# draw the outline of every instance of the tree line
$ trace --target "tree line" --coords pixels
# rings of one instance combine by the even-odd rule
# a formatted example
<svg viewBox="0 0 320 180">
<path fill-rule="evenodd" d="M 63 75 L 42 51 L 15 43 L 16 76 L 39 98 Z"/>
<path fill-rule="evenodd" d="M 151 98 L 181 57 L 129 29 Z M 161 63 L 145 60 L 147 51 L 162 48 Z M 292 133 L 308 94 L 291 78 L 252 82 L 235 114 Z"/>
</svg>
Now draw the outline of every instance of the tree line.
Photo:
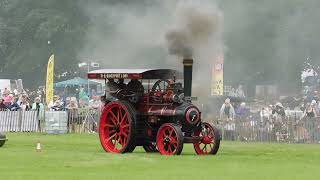
<svg viewBox="0 0 320 180">
<path fill-rule="evenodd" d="M 320 25 L 316 23 L 320 16 L 318 10 L 320 3 L 316 0 L 303 1 L 297 0 L 286 0 L 281 2 L 274 0 L 255 1 L 251 0 L 229 1 L 216 0 L 224 13 L 224 33 L 226 48 L 225 64 L 226 72 L 225 78 L 230 83 L 242 81 L 247 82 L 265 82 L 274 81 L 288 82 L 296 86 L 300 85 L 296 82 L 300 66 L 308 55 L 317 62 L 320 57 L 318 48 L 320 37 L 318 33 Z M 25 84 L 34 86 L 44 84 L 47 60 L 52 52 L 58 60 L 56 66 L 56 73 L 76 71 L 79 60 L 76 56 L 86 42 L 84 38 L 90 25 L 90 19 L 86 14 L 80 4 L 93 2 L 113 5 L 117 3 L 122 3 L 129 6 L 136 5 L 144 6 L 147 2 L 149 6 L 151 1 L 141 0 L 96 0 L 90 1 L 80 0 L 76 1 L 38 0 L 0 0 L 0 78 L 23 79 Z"/>
</svg>

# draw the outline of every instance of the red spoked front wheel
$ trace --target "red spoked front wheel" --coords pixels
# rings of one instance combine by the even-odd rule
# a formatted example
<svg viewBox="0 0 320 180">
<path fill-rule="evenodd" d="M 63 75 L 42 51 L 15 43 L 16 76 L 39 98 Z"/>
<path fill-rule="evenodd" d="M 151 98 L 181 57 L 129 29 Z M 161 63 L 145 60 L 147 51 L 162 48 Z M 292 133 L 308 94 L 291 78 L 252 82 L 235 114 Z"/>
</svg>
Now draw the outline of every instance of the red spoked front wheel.
<svg viewBox="0 0 320 180">
<path fill-rule="evenodd" d="M 113 153 L 122 153 L 132 151 L 134 147 L 134 131 L 135 113 L 130 104 L 124 103 L 120 101 L 115 101 L 108 104 L 105 108 L 101 117 L 100 121 L 99 132 L 100 140 L 101 144 L 105 151 Z"/>
<path fill-rule="evenodd" d="M 211 154 L 214 155 L 218 152 L 220 144 L 221 134 L 220 136 L 220 131 L 216 128 L 212 126 L 208 123 L 203 123 L 202 126 L 202 130 L 200 131 L 196 131 L 194 132 L 194 136 L 198 136 L 202 137 L 202 140 L 200 142 L 194 143 L 194 148 L 197 154 L 202 155 L 207 155 Z"/>
<path fill-rule="evenodd" d="M 157 143 L 158 151 L 163 155 L 177 155 L 181 154 L 183 147 L 183 137 L 182 133 L 181 128 L 171 123 L 168 123 L 164 124 L 159 128 L 157 136 Z"/>
</svg>

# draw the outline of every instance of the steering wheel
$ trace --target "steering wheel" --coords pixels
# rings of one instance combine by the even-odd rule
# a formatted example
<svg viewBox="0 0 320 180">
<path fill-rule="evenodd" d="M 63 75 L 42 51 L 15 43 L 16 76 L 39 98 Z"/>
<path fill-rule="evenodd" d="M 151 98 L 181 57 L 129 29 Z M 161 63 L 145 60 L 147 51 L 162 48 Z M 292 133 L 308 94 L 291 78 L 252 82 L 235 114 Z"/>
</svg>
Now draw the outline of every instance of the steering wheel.
<svg viewBox="0 0 320 180">
<path fill-rule="evenodd" d="M 160 80 L 158 80 L 153 86 L 151 90 L 151 92 L 161 92 L 165 91 L 171 82 L 169 80 L 165 79 L 166 80 L 162 79 Z"/>
</svg>

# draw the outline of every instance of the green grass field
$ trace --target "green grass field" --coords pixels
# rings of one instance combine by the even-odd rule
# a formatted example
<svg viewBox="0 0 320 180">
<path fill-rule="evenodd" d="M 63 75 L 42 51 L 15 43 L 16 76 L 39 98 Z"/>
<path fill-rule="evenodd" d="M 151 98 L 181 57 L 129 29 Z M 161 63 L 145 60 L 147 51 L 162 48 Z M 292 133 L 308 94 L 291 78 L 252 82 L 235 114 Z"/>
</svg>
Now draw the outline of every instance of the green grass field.
<svg viewBox="0 0 320 180">
<path fill-rule="evenodd" d="M 157 179 L 166 180 L 170 179 L 195 180 L 202 180 L 206 179 L 215 180 L 235 179 L 254 180 L 272 179 L 287 180 L 320 180 L 320 145 L 246 143 L 234 142 L 222 142 L 220 150 L 217 156 L 196 156 L 191 145 L 185 145 L 182 155 L 170 157 L 157 154 L 148 154 L 144 152 L 142 148 L 137 148 L 132 154 L 109 154 L 104 152 L 100 146 L 97 135 L 80 134 L 66 135 L 15 134 L 15 133 L 7 134 L 9 140 L 4 147 L 0 148 L 0 180 L 15 179 L 43 179 L 47 180 L 52 179 L 106 179 L 110 180 L 115 179 L 133 180 L 146 179 Z M 36 143 L 39 138 L 43 146 L 43 152 L 36 152 Z"/>
</svg>

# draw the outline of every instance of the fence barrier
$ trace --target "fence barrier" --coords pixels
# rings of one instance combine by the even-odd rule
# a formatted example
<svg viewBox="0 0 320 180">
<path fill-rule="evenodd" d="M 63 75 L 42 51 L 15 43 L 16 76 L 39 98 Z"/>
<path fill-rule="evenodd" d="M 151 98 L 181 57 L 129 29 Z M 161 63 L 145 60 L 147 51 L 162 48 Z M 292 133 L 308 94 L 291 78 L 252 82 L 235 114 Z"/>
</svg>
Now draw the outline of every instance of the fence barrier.
<svg viewBox="0 0 320 180">
<path fill-rule="evenodd" d="M 222 137 L 224 140 L 237 141 L 248 141 L 271 142 L 302 143 L 320 143 L 320 118 L 310 118 L 306 117 L 302 118 L 302 112 L 288 112 L 286 117 L 269 118 L 251 115 L 245 118 L 237 118 L 233 121 L 219 120 L 210 122 L 222 130 Z M 90 133 L 97 132 L 98 130 L 99 119 L 101 114 L 100 110 L 84 108 L 78 108 L 65 111 L 48 111 L 44 112 L 34 111 L 0 111 L 0 132 L 45 132 L 51 134 L 74 133 Z"/>
<path fill-rule="evenodd" d="M 310 118 L 306 117 L 299 119 L 295 118 L 285 117 L 286 118 L 264 119 L 252 119 L 248 118 L 244 119 L 236 119 L 233 121 L 217 121 L 213 122 L 216 126 L 222 130 L 222 137 L 224 140 L 235 141 L 248 141 L 271 142 L 300 143 L 320 143 L 320 118 Z"/>
<path fill-rule="evenodd" d="M 55 118 L 52 116 L 56 116 L 56 119 L 59 119 L 62 127 L 64 128 L 66 127 L 67 132 L 72 133 L 90 133 L 97 132 L 98 128 L 97 129 L 98 125 L 100 119 L 101 111 L 96 109 L 80 108 L 78 109 L 72 109 L 65 111 L 61 111 L 65 113 L 62 113 L 56 114 L 56 112 L 51 112 L 46 114 L 46 120 L 53 118 Z"/>
<path fill-rule="evenodd" d="M 5 132 L 9 131 L 14 132 L 36 132 L 38 131 L 38 127 L 39 119 L 38 121 L 37 111 L 0 111 L 0 132 Z"/>
<path fill-rule="evenodd" d="M 97 128 L 101 112 L 99 110 L 84 108 L 80 108 L 78 109 L 74 109 L 63 111 L 21 111 L 23 110 L 15 111 L 0 111 L 0 132 L 45 132 L 51 134 L 74 133 L 90 133 L 97 132 Z"/>
</svg>

